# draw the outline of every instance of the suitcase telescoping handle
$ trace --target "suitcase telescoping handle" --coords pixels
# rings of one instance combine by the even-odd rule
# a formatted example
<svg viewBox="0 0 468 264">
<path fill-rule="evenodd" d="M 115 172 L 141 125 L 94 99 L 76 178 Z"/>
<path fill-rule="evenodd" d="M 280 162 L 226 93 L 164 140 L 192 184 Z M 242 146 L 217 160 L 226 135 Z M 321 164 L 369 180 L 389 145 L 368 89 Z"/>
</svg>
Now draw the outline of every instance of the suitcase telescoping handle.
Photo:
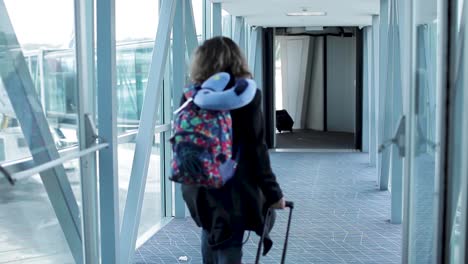
<svg viewBox="0 0 468 264">
<path fill-rule="evenodd" d="M 294 208 L 294 202 L 290 201 L 286 201 L 285 206 L 289 208 L 289 214 L 286 233 L 284 244 L 281 261 L 280 263 L 283 264 L 285 263 L 287 248 L 289 236 L 291 221 L 292 216 L 292 212 Z M 264 224 L 262 235 L 258 246 L 255 264 L 259 264 L 261 252 L 262 247 L 266 232 L 270 231 L 269 223 L 271 223 L 270 219 L 272 215 L 271 210 L 274 210 L 270 208 L 267 212 L 267 215 L 265 219 L 265 226 Z"/>
</svg>

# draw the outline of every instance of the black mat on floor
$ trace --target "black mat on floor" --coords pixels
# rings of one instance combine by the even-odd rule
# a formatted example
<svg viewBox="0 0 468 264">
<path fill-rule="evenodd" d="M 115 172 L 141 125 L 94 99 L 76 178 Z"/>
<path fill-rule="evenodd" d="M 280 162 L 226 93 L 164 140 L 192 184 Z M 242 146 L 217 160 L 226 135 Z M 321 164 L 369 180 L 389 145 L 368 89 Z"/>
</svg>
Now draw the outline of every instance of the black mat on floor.
<svg viewBox="0 0 468 264">
<path fill-rule="evenodd" d="M 276 147 L 279 148 L 289 148 L 312 149 L 354 149 L 354 133 L 332 132 L 327 132 L 311 130 L 294 130 L 294 133 L 288 132 L 277 133 L 276 142 L 277 142 Z"/>
</svg>

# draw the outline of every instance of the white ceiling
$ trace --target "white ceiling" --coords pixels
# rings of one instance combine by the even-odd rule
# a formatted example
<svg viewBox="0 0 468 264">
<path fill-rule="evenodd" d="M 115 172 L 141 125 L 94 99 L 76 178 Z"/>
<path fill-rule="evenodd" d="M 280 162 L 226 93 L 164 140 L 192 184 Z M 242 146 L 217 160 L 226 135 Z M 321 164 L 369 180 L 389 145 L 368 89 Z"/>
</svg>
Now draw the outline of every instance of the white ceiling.
<svg viewBox="0 0 468 264">
<path fill-rule="evenodd" d="M 363 26 L 370 25 L 372 20 L 371 16 L 379 13 L 379 0 L 211 0 L 214 2 L 222 2 L 222 8 L 232 15 L 237 16 L 244 16 L 249 24 L 254 26 L 277 27 L 318 26 Z M 304 7 L 309 11 L 326 12 L 327 16 L 311 17 L 293 17 L 285 15 L 288 12 L 298 12 L 302 10 Z"/>
</svg>

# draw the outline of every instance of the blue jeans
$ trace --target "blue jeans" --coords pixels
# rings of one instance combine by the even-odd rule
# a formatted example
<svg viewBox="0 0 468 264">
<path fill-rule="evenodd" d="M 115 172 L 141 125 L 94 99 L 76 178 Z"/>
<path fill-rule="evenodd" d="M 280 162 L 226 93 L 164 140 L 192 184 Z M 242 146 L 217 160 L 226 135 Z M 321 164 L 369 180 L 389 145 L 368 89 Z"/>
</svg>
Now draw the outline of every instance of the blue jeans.
<svg viewBox="0 0 468 264">
<path fill-rule="evenodd" d="M 208 232 L 203 229 L 201 239 L 201 246 L 203 261 L 204 264 L 242 264 L 242 248 L 244 233 L 244 231 L 236 233 L 233 236 L 230 240 L 223 242 L 222 246 L 216 249 L 212 249 L 208 242 Z"/>
</svg>

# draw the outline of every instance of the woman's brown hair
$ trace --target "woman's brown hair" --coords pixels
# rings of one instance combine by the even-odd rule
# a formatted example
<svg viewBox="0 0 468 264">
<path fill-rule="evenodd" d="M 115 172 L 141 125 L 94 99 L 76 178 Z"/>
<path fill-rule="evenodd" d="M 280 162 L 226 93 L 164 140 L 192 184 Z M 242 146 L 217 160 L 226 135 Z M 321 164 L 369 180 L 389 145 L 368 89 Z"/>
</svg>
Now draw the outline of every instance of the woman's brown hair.
<svg viewBox="0 0 468 264">
<path fill-rule="evenodd" d="M 245 58 L 237 44 L 229 38 L 225 37 L 215 37 L 205 41 L 202 45 L 198 47 L 194 54 L 191 66 L 191 80 L 196 83 L 201 83 L 216 73 L 221 72 L 227 72 L 231 74 L 236 78 L 243 77 L 251 78 L 252 76 L 248 68 Z"/>
</svg>

